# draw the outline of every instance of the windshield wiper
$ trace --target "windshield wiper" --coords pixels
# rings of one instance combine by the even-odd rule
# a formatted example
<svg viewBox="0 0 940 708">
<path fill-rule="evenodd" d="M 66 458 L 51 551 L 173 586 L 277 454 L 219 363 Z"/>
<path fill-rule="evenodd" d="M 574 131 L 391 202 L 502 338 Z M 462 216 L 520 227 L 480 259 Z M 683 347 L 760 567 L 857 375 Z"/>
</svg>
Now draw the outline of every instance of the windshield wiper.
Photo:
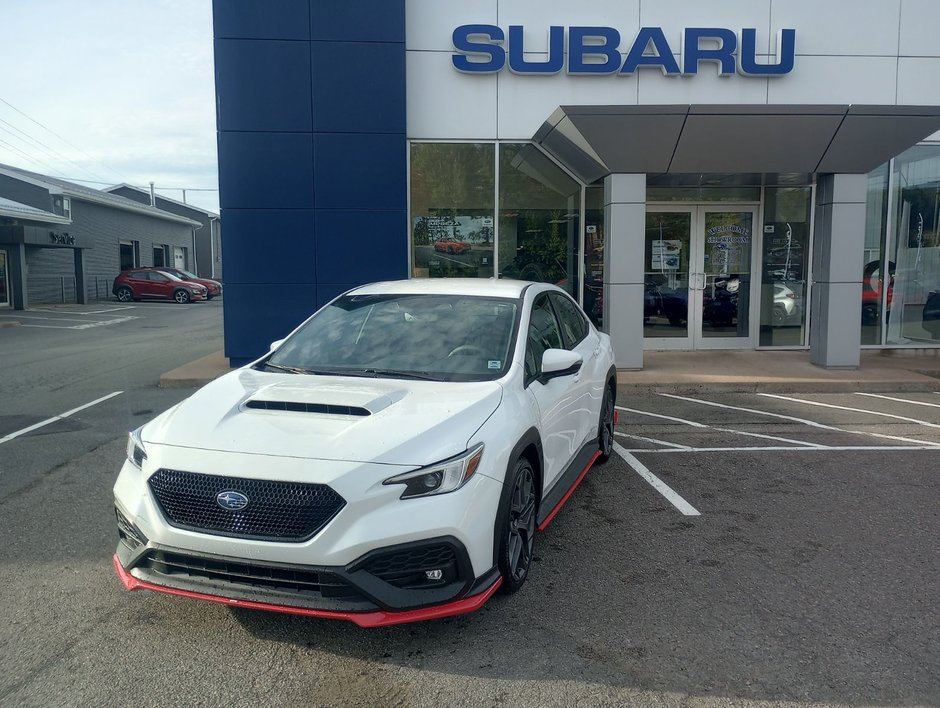
<svg viewBox="0 0 940 708">
<path fill-rule="evenodd" d="M 441 381 L 440 377 L 420 372 L 391 369 L 365 368 L 367 369 L 351 370 L 347 373 L 351 375 L 356 375 L 376 377 L 384 377 L 436 381 Z"/>
<path fill-rule="evenodd" d="M 295 366 L 290 366 L 268 362 L 265 362 L 263 366 L 294 374 L 325 375 L 332 374 L 335 372 L 329 371 L 322 371 Z"/>
</svg>

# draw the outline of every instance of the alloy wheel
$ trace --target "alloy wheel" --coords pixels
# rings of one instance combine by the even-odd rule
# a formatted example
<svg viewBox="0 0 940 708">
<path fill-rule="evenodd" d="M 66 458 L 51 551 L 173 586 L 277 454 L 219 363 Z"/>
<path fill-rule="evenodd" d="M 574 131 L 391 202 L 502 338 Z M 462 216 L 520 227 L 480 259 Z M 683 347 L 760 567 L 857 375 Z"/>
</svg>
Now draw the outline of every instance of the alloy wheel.
<svg viewBox="0 0 940 708">
<path fill-rule="evenodd" d="M 517 476 L 511 495 L 509 522 L 508 552 L 509 572 L 514 581 L 521 581 L 526 576 L 531 561 L 535 530 L 535 509 L 536 503 L 534 479 L 530 465 L 524 465 Z"/>
</svg>

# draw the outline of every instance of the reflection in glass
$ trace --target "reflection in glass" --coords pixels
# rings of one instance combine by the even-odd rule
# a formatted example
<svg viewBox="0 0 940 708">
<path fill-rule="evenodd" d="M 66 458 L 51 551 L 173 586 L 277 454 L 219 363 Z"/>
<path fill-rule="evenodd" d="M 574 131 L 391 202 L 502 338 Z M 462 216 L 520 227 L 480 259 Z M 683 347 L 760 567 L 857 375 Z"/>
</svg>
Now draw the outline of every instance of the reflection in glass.
<svg viewBox="0 0 940 708">
<path fill-rule="evenodd" d="M 412 143 L 411 148 L 411 204 L 413 256 L 413 276 L 418 277 L 493 277 L 495 195 L 495 145 L 489 144 Z"/>
<path fill-rule="evenodd" d="M 604 207 L 604 186 L 591 186 L 586 188 L 585 197 L 585 252 L 583 308 L 596 327 L 603 329 L 604 304 L 603 297 L 605 238 Z"/>
<path fill-rule="evenodd" d="M 672 338 L 688 336 L 688 311 L 691 235 L 691 212 L 656 212 L 648 211 L 646 217 L 645 257 L 644 264 L 644 336 L 648 338 Z"/>
<path fill-rule="evenodd" d="M 705 212 L 704 254 L 704 286 L 702 308 L 702 336 L 707 337 L 749 337 L 749 325 L 752 239 L 753 235 L 753 214 L 749 212 Z"/>
<path fill-rule="evenodd" d="M 762 280 L 760 295 L 760 346 L 799 346 L 805 344 L 808 285 L 807 280 L 809 252 L 810 221 L 812 206 L 812 191 L 810 187 L 766 188 L 765 195 L 762 254 L 761 258 Z"/>
<path fill-rule="evenodd" d="M 890 310 L 887 320 L 887 343 L 892 344 L 940 343 L 940 238 L 940 146 L 917 146 L 907 151 L 895 160 L 896 179 L 894 248 L 887 266 L 889 283 L 886 287 Z"/>
<path fill-rule="evenodd" d="M 577 298 L 579 289 L 578 274 L 580 222 L 580 185 L 532 144 L 500 144 L 499 172 L 499 277 L 555 283 Z"/>
<path fill-rule="evenodd" d="M 888 213 L 888 180 L 889 168 L 887 162 L 869 174 L 866 210 L 866 224 L 863 262 L 861 308 L 861 344 L 880 344 L 882 339 L 882 313 L 886 312 L 889 320 L 893 287 L 894 263 L 890 262 L 886 265 L 884 261 Z M 883 302 L 886 296 L 889 302 Z"/>
</svg>

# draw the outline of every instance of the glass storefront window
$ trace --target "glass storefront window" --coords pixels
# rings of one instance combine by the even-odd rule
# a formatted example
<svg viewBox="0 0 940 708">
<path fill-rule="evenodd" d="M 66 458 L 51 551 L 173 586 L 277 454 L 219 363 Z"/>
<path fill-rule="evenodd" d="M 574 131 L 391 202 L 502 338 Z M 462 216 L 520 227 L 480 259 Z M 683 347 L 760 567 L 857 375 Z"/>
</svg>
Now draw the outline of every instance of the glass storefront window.
<svg viewBox="0 0 940 708">
<path fill-rule="evenodd" d="M 585 196 L 585 236 L 583 309 L 598 329 L 604 329 L 604 302 L 603 298 L 605 238 L 604 193 L 603 185 L 586 187 Z"/>
<path fill-rule="evenodd" d="M 806 343 L 806 316 L 808 308 L 808 266 L 812 191 L 810 187 L 766 187 L 765 194 L 762 251 L 761 256 L 760 325 L 759 346 L 800 346 Z"/>
<path fill-rule="evenodd" d="M 501 144 L 499 162 L 499 217 L 498 245 L 500 277 L 554 283 L 578 299 L 579 284 L 581 185 L 532 144 Z"/>
<path fill-rule="evenodd" d="M 887 293 L 889 299 L 888 310 L 890 318 L 890 299 L 893 289 L 893 265 L 889 265 L 886 278 L 884 260 L 888 213 L 888 189 L 889 165 L 886 163 L 869 174 L 866 213 L 866 224 L 863 263 L 861 311 L 861 343 L 869 345 L 882 344 L 882 314 L 885 310 L 884 298 Z"/>
<path fill-rule="evenodd" d="M 940 243 L 940 146 L 916 146 L 895 159 L 896 190 L 893 196 L 895 207 L 893 247 L 888 264 L 888 278 L 893 277 L 888 293 L 889 313 L 887 320 L 887 343 L 911 345 L 940 343 Z"/>
<path fill-rule="evenodd" d="M 495 180 L 495 145 L 491 143 L 471 144 L 437 143 L 412 143 L 411 148 L 411 220 L 413 255 L 413 276 L 418 277 L 492 277 L 494 256 Z"/>
</svg>

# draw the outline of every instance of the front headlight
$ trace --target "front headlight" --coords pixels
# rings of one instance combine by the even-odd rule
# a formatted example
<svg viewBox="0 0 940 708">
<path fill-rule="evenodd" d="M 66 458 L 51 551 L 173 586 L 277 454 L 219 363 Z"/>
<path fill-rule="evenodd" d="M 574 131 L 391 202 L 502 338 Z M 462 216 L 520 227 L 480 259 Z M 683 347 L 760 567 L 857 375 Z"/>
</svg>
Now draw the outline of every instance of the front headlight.
<svg viewBox="0 0 940 708">
<path fill-rule="evenodd" d="M 387 479 L 382 483 L 386 485 L 401 484 L 407 485 L 400 498 L 404 499 L 442 494 L 454 491 L 462 486 L 470 479 L 479 466 L 485 445 L 481 443 L 456 457 Z"/>
<path fill-rule="evenodd" d="M 128 460 L 139 469 L 142 467 L 143 461 L 147 459 L 147 455 L 142 441 L 140 435 L 141 427 L 128 433 L 128 438 L 126 448 L 126 455 Z"/>
</svg>

